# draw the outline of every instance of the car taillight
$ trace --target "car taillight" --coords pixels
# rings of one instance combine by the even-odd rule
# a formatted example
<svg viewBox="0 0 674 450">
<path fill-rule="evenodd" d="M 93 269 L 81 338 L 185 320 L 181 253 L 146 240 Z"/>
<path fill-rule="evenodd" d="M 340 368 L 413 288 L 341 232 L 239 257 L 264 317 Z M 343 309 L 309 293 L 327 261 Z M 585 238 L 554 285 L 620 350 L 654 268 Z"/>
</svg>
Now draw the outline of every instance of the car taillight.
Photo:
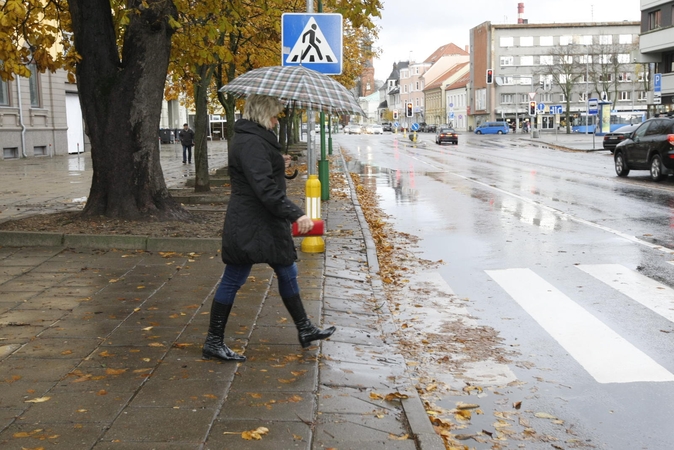
<svg viewBox="0 0 674 450">
<path fill-rule="evenodd" d="M 674 134 L 668 134 L 667 137 L 667 139 L 670 145 L 674 146 Z"/>
</svg>

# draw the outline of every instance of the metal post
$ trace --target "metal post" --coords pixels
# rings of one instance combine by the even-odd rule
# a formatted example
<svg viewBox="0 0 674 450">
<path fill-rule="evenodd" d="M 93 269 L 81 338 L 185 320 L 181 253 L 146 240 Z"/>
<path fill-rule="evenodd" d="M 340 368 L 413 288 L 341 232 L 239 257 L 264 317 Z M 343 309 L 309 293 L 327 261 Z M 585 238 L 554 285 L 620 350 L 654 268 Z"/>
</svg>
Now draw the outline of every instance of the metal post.
<svg viewBox="0 0 674 450">
<path fill-rule="evenodd" d="M 320 144 L 321 158 L 319 162 L 319 180 L 321 184 L 321 200 L 329 200 L 329 161 L 326 155 L 325 117 L 325 112 L 320 112 Z M 323 7 L 322 0 L 318 0 L 318 13 L 323 13 Z"/>
</svg>

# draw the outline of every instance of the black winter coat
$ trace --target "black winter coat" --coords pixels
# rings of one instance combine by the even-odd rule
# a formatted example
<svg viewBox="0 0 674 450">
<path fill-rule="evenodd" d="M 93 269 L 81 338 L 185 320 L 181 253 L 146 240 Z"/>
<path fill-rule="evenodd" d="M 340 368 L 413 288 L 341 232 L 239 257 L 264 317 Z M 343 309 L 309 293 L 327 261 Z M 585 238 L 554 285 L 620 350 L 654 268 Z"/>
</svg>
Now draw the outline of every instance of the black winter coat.
<svg viewBox="0 0 674 450">
<path fill-rule="evenodd" d="M 291 232 L 290 225 L 305 213 L 286 197 L 285 170 L 285 162 L 280 152 L 281 147 L 274 133 L 255 123 L 245 119 L 240 119 L 235 123 L 233 140 L 228 155 L 229 172 L 231 181 L 231 196 L 225 217 L 222 242 L 222 261 L 227 264 L 246 264 L 263 263 L 285 265 L 290 265 L 296 260 L 297 256 Z"/>
</svg>

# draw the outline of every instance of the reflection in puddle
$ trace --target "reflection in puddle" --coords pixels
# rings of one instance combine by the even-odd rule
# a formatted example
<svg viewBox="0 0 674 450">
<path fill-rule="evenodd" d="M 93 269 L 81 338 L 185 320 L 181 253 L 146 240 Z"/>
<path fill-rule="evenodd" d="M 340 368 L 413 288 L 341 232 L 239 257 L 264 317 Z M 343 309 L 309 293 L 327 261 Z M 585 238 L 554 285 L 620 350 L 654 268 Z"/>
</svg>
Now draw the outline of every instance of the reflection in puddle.
<svg viewBox="0 0 674 450">
<path fill-rule="evenodd" d="M 73 156 L 68 158 L 68 168 L 69 172 L 84 172 L 86 169 L 85 162 L 85 158 L 77 156 L 77 157 Z M 69 173 L 69 175 L 74 176 L 79 176 L 79 173 Z"/>
</svg>

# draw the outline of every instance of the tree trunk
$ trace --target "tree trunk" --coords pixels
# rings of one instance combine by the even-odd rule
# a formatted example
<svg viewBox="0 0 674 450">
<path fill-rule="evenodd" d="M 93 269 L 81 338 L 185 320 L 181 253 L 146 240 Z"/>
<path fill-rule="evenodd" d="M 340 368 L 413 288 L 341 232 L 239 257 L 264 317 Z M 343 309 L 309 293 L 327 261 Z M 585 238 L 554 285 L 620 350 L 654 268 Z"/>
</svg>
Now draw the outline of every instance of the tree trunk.
<svg viewBox="0 0 674 450">
<path fill-rule="evenodd" d="M 93 176 L 89 197 L 83 215 L 106 215 L 104 216 L 133 220 L 152 217 L 163 220 L 188 218 L 189 214 L 170 195 L 166 187 L 159 157 L 158 131 L 165 80 L 173 31 L 167 23 L 170 16 L 176 17 L 176 9 L 171 0 L 146 0 L 150 7 L 143 7 L 140 0 L 128 1 L 129 19 L 120 56 L 109 0 L 69 0 L 69 8 L 72 19 L 75 47 L 82 59 L 77 66 L 77 85 L 84 119 L 92 150 Z"/>
<path fill-rule="evenodd" d="M 212 67 L 207 65 L 198 66 L 197 72 L 200 79 L 194 83 L 194 94 L 196 114 L 195 119 L 195 170 L 196 174 L 195 185 L 195 192 L 206 192 L 210 191 L 210 182 L 209 175 L 207 138 L 209 125 L 207 104 L 208 100 L 208 89 L 211 82 L 213 71 Z"/>
</svg>

